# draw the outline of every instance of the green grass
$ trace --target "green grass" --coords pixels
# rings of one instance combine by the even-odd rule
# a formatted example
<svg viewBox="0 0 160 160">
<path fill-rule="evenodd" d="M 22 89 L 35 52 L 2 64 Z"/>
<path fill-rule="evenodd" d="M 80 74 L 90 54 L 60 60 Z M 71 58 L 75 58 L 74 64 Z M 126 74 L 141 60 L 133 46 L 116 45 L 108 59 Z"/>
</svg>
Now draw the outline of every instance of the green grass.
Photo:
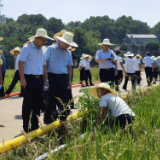
<svg viewBox="0 0 160 160">
<path fill-rule="evenodd" d="M 15 70 L 7 70 L 5 78 L 4 85 L 5 91 L 7 90 L 11 83 L 15 72 Z M 99 69 L 97 68 L 91 68 L 91 71 L 93 82 L 95 82 L 99 81 Z M 74 73 L 73 80 L 72 84 L 79 84 L 80 80 L 80 73 L 78 69 L 74 69 Z M 20 91 L 20 84 L 19 81 L 12 92 L 16 92 Z"/>
<path fill-rule="evenodd" d="M 69 160 L 82 160 L 80 159 L 89 160 L 95 160 L 99 159 L 104 160 L 159 160 L 160 158 L 160 104 L 160 86 L 149 90 L 144 94 L 140 89 L 138 92 L 134 92 L 127 94 L 126 102 L 128 103 L 132 110 L 136 113 L 136 117 L 133 126 L 133 135 L 129 134 L 128 130 L 129 126 L 126 128 L 125 132 L 121 130 L 115 131 L 113 127 L 110 126 L 109 119 L 106 120 L 104 124 L 103 124 L 97 128 L 94 128 L 96 116 L 98 109 L 99 100 L 94 98 L 90 96 L 87 89 L 83 90 L 84 94 L 79 100 L 80 105 L 82 106 L 82 110 L 88 109 L 91 111 L 85 114 L 84 114 L 81 120 L 76 122 L 68 123 L 63 122 L 63 128 L 56 130 L 52 130 L 52 132 L 44 135 L 23 145 L 5 153 L 0 156 L 0 159 L 4 160 L 8 160 L 17 159 L 15 160 L 23 159 L 27 160 L 32 159 L 46 152 L 49 152 L 53 149 L 61 144 L 67 143 L 67 147 L 53 154 L 49 154 L 46 159 Z M 86 131 L 86 136 L 83 140 L 78 137 Z"/>
</svg>

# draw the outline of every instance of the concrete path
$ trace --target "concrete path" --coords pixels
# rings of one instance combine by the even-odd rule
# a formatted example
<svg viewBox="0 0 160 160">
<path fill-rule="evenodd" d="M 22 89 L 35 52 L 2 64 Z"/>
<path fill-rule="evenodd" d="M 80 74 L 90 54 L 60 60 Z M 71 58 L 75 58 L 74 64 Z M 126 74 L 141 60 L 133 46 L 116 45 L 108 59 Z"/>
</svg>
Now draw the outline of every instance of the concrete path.
<svg viewBox="0 0 160 160">
<path fill-rule="evenodd" d="M 22 126 L 22 118 L 21 114 L 22 110 L 22 102 L 23 98 L 15 97 L 10 97 L 12 98 L 3 99 L 5 100 L 0 100 L 0 122 L 6 126 L 4 127 L 0 127 L 0 144 L 3 140 L 7 141 L 14 138 L 15 137 L 21 134 Z M 142 77 L 141 86 L 143 90 L 146 86 L 147 86 L 145 74 L 143 72 Z M 73 96 L 81 96 L 82 94 L 83 93 L 79 93 L 80 87 L 76 87 L 78 88 L 73 88 Z M 127 92 L 123 90 L 122 91 L 122 86 L 124 82 L 122 82 L 120 86 L 121 94 L 121 95 L 125 95 Z M 131 91 L 131 81 L 129 81 L 128 85 L 127 90 Z M 72 113 L 79 111 L 77 110 L 72 110 Z M 41 115 L 41 119 L 43 120 L 43 115 Z M 78 98 L 74 101 L 78 102 Z"/>
</svg>

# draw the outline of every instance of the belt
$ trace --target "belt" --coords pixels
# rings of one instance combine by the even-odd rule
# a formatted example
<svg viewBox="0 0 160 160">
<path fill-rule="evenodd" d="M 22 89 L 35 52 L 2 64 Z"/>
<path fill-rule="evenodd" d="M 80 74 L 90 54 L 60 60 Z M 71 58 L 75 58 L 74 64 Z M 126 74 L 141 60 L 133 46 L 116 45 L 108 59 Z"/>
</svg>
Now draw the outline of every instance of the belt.
<svg viewBox="0 0 160 160">
<path fill-rule="evenodd" d="M 100 71 L 102 69 L 106 70 L 110 70 L 115 68 L 100 68 Z"/>
<path fill-rule="evenodd" d="M 25 73 L 25 76 L 29 76 L 32 77 L 37 78 L 37 79 L 42 77 L 42 75 L 26 75 Z"/>
<path fill-rule="evenodd" d="M 55 77 L 61 77 L 66 75 L 68 74 L 60 74 L 48 73 Z"/>
</svg>

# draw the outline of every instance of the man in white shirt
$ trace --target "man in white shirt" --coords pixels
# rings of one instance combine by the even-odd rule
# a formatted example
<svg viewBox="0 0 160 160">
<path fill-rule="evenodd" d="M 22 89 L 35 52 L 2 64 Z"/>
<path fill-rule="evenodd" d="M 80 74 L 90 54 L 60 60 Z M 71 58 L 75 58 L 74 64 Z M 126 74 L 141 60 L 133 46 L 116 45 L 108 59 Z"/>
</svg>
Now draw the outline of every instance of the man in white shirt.
<svg viewBox="0 0 160 160">
<path fill-rule="evenodd" d="M 49 39 L 53 40 L 52 38 L 48 37 L 47 32 L 45 29 L 38 29 L 35 36 L 28 38 L 30 39 L 34 39 L 34 41 L 29 44 L 24 46 L 21 51 L 20 55 L 19 64 L 20 82 L 21 84 L 24 88 L 24 92 L 22 108 L 23 130 L 27 133 L 38 128 L 39 128 L 37 115 L 38 116 L 40 116 L 40 111 L 43 95 L 43 87 L 49 85 L 46 62 L 45 60 L 44 51 L 43 52 L 42 46 L 46 43 L 47 39 Z M 31 123 L 31 128 L 29 131 L 29 120 Z"/>
<path fill-rule="evenodd" d="M 116 90 L 119 91 L 119 86 L 120 84 L 123 80 L 123 72 L 126 73 L 125 72 L 123 62 L 121 56 L 121 52 L 119 51 L 116 52 L 117 64 L 117 69 L 118 73 L 115 77 L 115 80 Z M 123 71 L 122 73 L 122 68 L 123 70 Z"/>
<path fill-rule="evenodd" d="M 90 86 L 94 86 L 94 84 L 92 82 L 92 76 L 90 70 L 90 62 L 92 61 L 92 57 L 90 55 L 86 55 L 87 57 L 85 59 L 85 65 L 86 63 L 85 67 L 86 81 L 85 79 L 86 85 L 87 87 L 88 85 L 88 78 L 90 82 Z"/>
<path fill-rule="evenodd" d="M 21 48 L 19 47 L 15 47 L 14 49 L 9 52 L 14 55 L 16 57 L 15 64 L 15 73 L 12 81 L 11 84 L 8 89 L 5 93 L 5 94 L 9 95 L 12 91 L 16 84 L 20 79 L 18 65 L 19 60 L 20 56 Z M 22 97 L 23 95 L 23 88 L 21 85 L 21 91 L 19 97 Z"/>
<path fill-rule="evenodd" d="M 140 85 L 141 77 L 141 61 L 140 60 L 141 56 L 138 54 L 137 54 L 134 59 L 135 63 L 135 73 L 137 81 L 137 84 Z"/>
<path fill-rule="evenodd" d="M 154 71 L 154 63 L 153 65 L 154 62 L 152 58 L 151 59 L 150 54 L 151 53 L 147 52 L 146 56 L 143 60 L 143 66 L 145 70 L 147 80 L 148 84 L 148 86 L 150 86 L 152 81 L 152 74 Z"/>
</svg>

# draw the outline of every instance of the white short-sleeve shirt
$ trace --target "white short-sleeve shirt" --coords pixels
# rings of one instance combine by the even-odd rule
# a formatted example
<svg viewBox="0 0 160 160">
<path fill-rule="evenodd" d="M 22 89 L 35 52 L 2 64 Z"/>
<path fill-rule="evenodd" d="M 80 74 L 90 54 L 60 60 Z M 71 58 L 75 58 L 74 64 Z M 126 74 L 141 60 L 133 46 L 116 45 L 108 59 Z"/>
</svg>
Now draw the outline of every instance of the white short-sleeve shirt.
<svg viewBox="0 0 160 160">
<path fill-rule="evenodd" d="M 86 64 L 85 59 L 81 59 L 79 63 L 79 68 L 83 65 L 85 68 Z"/>
<path fill-rule="evenodd" d="M 123 62 L 121 57 L 117 55 L 116 58 L 117 56 L 117 70 L 122 70 L 120 63 Z"/>
<path fill-rule="evenodd" d="M 135 63 L 134 59 L 128 58 L 126 58 L 125 61 L 125 71 L 128 73 L 135 73 Z"/>
<path fill-rule="evenodd" d="M 16 58 L 15 65 L 15 70 L 19 70 L 18 64 L 20 56 L 20 54 L 18 54 Z"/>
<path fill-rule="evenodd" d="M 140 59 L 135 58 L 134 60 L 135 62 L 135 71 L 140 71 L 139 64 L 141 64 Z"/>
<path fill-rule="evenodd" d="M 154 63 L 153 59 L 149 56 L 147 56 L 143 59 L 143 63 L 145 64 L 145 67 L 152 67 L 153 62 Z"/>
<path fill-rule="evenodd" d="M 114 94 L 108 93 L 110 94 L 107 94 L 101 97 L 100 103 L 100 107 L 108 107 L 110 115 L 110 116 L 114 116 L 117 117 L 124 114 L 128 114 L 132 116 L 135 116 L 135 114 L 126 103 L 126 102 L 119 97 L 112 95 Z"/>
<path fill-rule="evenodd" d="M 90 61 L 92 60 L 88 59 L 90 60 L 85 60 L 85 70 L 90 70 Z"/>
<path fill-rule="evenodd" d="M 38 49 L 34 44 L 33 42 L 23 47 L 21 51 L 19 61 L 21 61 L 25 62 L 24 65 L 24 74 L 41 75 L 43 75 L 43 66 L 47 64 L 46 63 L 43 49 L 42 48 Z"/>
</svg>

